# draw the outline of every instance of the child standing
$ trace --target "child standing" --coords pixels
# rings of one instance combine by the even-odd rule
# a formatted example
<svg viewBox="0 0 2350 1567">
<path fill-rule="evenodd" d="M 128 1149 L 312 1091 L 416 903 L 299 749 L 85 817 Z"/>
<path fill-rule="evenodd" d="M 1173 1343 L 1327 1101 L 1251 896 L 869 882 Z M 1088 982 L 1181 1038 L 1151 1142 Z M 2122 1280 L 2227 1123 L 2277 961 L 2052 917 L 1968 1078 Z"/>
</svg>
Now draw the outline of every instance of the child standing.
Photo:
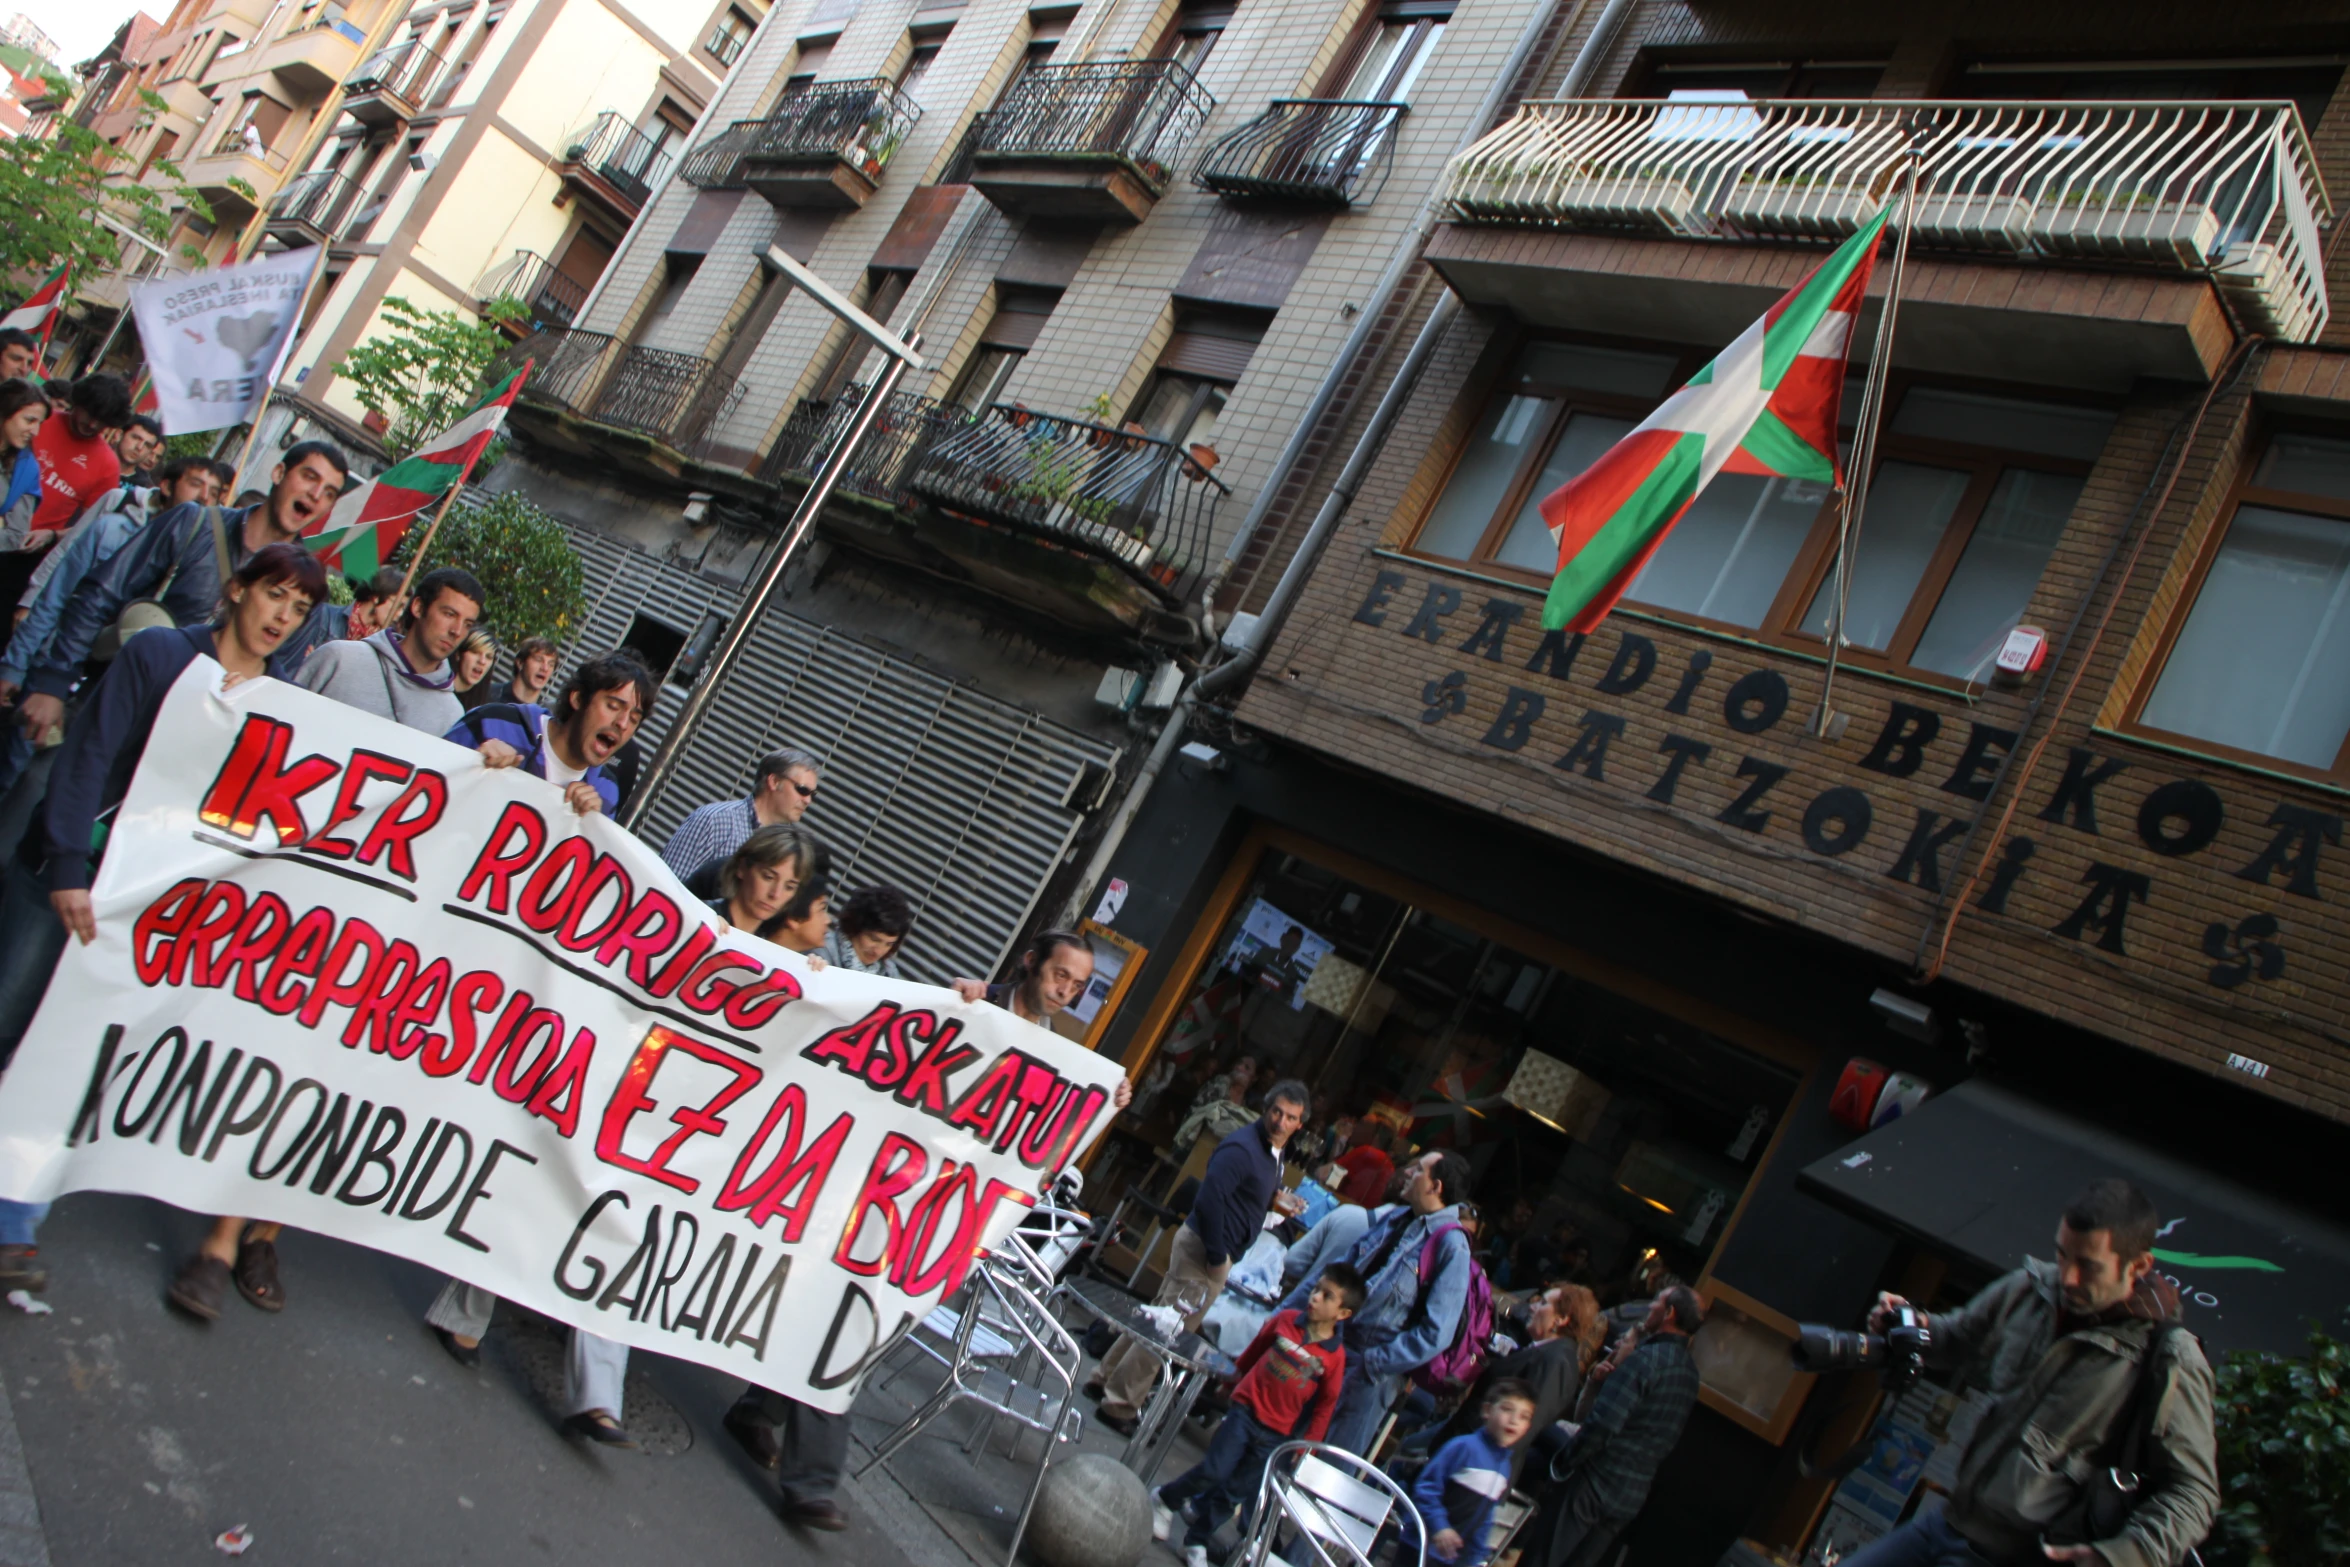
<svg viewBox="0 0 2350 1567">
<path fill-rule="evenodd" d="M 1153 1493 L 1154 1537 L 1164 1541 L 1172 1531 L 1175 1513 L 1183 1510 L 1187 1521 L 1183 1552 L 1187 1567 L 1205 1567 L 1209 1540 L 1234 1508 L 1252 1499 L 1272 1451 L 1290 1440 L 1322 1440 L 1344 1383 L 1345 1353 L 1336 1328 L 1360 1306 L 1367 1290 L 1359 1272 L 1342 1263 L 1326 1268 L 1314 1286 L 1302 1311 L 1282 1311 L 1269 1320 L 1236 1363 L 1238 1380 L 1228 1410 L 1199 1465 Z"/>
<path fill-rule="evenodd" d="M 1411 1489 L 1432 1558 L 1459 1567 L 1481 1567 L 1486 1559 L 1486 1532 L 1494 1506 L 1508 1494 L 1511 1470 L 1510 1450 L 1526 1437 L 1535 1411 L 1535 1393 L 1526 1382 L 1512 1377 L 1495 1380 L 1483 1404 L 1483 1426 L 1443 1445 L 1421 1471 Z"/>
</svg>

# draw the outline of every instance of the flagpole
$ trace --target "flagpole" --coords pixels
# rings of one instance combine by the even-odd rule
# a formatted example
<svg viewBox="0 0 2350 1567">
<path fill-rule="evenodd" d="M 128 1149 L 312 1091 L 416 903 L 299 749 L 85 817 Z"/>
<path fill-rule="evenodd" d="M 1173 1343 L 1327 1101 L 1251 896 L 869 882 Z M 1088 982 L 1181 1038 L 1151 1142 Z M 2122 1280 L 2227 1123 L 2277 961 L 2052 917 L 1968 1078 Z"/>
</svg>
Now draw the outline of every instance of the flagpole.
<svg viewBox="0 0 2350 1567">
<path fill-rule="evenodd" d="M 1819 703 L 1807 730 L 1816 738 L 1838 739 L 1849 720 L 1832 708 L 1832 695 L 1840 657 L 1852 574 L 1851 565 L 1870 484 L 1890 364 L 1890 351 L 1897 314 L 1928 127 L 1923 121 L 1913 118 L 1901 210 L 1892 266 L 1856 425 L 1856 441 L 1839 518 L 1827 644 L 1827 659 Z"/>
<path fill-rule="evenodd" d="M 442 522 L 461 493 L 482 452 L 472 452 L 468 457 L 437 510 L 404 571 L 404 583 L 412 583 L 419 579 L 419 569 Z M 519 393 L 535 365 L 535 360 L 527 360 L 506 390 L 505 396 L 508 407 Z M 486 451 L 488 443 L 484 443 L 481 451 Z"/>
</svg>

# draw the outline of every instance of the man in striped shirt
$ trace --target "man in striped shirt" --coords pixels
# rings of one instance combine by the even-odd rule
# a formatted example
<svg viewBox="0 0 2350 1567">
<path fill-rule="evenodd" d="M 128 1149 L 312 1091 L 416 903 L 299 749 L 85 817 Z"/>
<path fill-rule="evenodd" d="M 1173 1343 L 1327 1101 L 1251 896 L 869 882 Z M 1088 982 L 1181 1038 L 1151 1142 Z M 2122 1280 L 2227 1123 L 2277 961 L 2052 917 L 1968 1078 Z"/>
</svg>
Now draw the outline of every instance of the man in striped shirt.
<svg viewBox="0 0 2350 1567">
<path fill-rule="evenodd" d="M 759 826 L 798 822 L 817 794 L 822 769 L 816 757 L 801 749 L 783 748 L 769 754 L 760 763 L 753 792 L 748 798 L 716 802 L 697 808 L 686 817 L 660 852 L 664 861 L 681 879 L 690 880 L 699 869 L 730 857 Z"/>
</svg>

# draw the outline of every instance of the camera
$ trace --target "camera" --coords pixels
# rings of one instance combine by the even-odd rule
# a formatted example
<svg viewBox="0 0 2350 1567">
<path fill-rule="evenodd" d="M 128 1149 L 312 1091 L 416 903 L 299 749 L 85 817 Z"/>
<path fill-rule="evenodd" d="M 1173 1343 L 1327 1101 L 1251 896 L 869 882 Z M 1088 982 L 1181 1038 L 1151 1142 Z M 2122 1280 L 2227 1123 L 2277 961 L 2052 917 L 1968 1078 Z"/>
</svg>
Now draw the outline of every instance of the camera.
<svg viewBox="0 0 2350 1567">
<path fill-rule="evenodd" d="M 1913 1385 L 1922 1374 L 1933 1335 L 1924 1313 L 1906 1304 L 1892 1310 L 1884 1333 L 1848 1331 L 1817 1324 L 1800 1325 L 1792 1357 L 1798 1369 L 1816 1374 L 1874 1369 L 1886 1390 L 1897 1393 Z"/>
</svg>

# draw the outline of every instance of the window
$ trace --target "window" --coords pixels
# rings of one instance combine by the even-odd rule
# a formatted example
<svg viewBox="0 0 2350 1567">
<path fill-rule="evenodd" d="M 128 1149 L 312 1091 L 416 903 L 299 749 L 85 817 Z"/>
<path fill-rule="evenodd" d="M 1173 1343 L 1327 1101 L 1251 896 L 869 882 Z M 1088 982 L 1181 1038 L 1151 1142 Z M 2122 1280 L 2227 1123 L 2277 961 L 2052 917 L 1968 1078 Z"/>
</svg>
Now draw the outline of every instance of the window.
<svg viewBox="0 0 2350 1567">
<path fill-rule="evenodd" d="M 729 7 L 719 19 L 703 48 L 723 69 L 730 67 L 740 58 L 757 26 L 754 20 L 738 9 Z"/>
<path fill-rule="evenodd" d="M 763 260 L 759 265 L 757 287 L 729 332 L 717 368 L 717 383 L 723 385 L 740 375 L 791 292 L 791 284 L 784 274 L 768 266 Z"/>
<path fill-rule="evenodd" d="M 1271 321 L 1270 313 L 1179 304 L 1173 332 L 1129 418 L 1156 438 L 1178 444 L 1214 445 L 1215 432 L 1232 389 L 1243 374 Z"/>
<path fill-rule="evenodd" d="M 918 42 L 912 50 L 908 60 L 897 81 L 898 90 L 909 99 L 918 99 L 920 85 L 941 52 L 941 44 L 934 42 Z"/>
<path fill-rule="evenodd" d="M 1349 59 L 1331 81 L 1326 97 L 1338 100 L 1362 102 L 1408 102 L 1411 89 L 1443 35 L 1452 11 L 1450 0 L 1393 0 L 1380 9 L 1373 25 L 1356 41 Z"/>
<path fill-rule="evenodd" d="M 669 253 L 665 256 L 665 267 L 660 291 L 645 311 L 631 336 L 631 343 L 645 344 L 674 311 L 698 270 L 703 258 L 697 254 Z"/>
<path fill-rule="evenodd" d="M 478 30 L 472 33 L 460 55 L 433 96 L 431 108 L 443 108 L 453 102 L 460 88 L 487 47 L 500 17 L 492 15 L 486 17 Z"/>
<path fill-rule="evenodd" d="M 160 132 L 139 169 L 137 178 L 143 179 L 147 172 L 160 161 L 169 161 L 179 141 L 179 132 L 166 129 Z"/>
<path fill-rule="evenodd" d="M 1798 61 L 1779 60 L 1760 62 L 1720 62 L 1659 61 L 1650 63 L 1642 87 L 1628 96 L 1664 98 L 1684 93 L 1741 94 L 1750 99 L 1864 99 L 1872 96 L 1883 73 L 1883 61 L 1820 60 Z"/>
<path fill-rule="evenodd" d="M 844 328 L 837 331 L 838 342 L 808 401 L 819 406 L 830 406 L 854 381 L 855 375 L 869 357 L 869 344 L 862 334 Z M 905 294 L 914 274 L 906 270 L 869 268 L 863 310 L 875 320 L 887 326 Z"/>
<path fill-rule="evenodd" d="M 1158 56 L 1174 60 L 1195 76 L 1205 64 L 1237 8 L 1230 0 L 1192 0 L 1180 8 L 1155 52 Z"/>
<path fill-rule="evenodd" d="M 1984 681 L 2007 633 L 2023 615 L 2113 420 L 2104 410 L 1908 382 L 1896 375 L 1845 595 L 1843 637 L 1854 663 L 1959 683 Z M 1538 340 L 1527 345 L 1482 414 L 1413 546 L 1421 554 L 1483 563 L 1545 584 L 1556 569 L 1555 550 L 1539 502 L 1597 460 L 1697 366 L 1670 353 Z M 1835 595 L 1836 510 L 1828 484 L 1726 472 L 1705 489 L 1632 582 L 1626 600 L 1641 607 L 1816 648 L 1823 645 Z M 1842 400 L 1848 425 L 1860 402 L 1857 377 Z"/>
<path fill-rule="evenodd" d="M 1019 288 L 999 282 L 996 286 L 996 311 L 979 337 L 979 348 L 955 379 L 955 389 L 947 394 L 947 401 L 969 412 L 980 413 L 1002 400 L 1005 384 L 1020 367 L 1020 360 L 1044 333 L 1044 324 L 1052 319 L 1053 307 L 1061 303 L 1061 291 L 1056 288 Z"/>
<path fill-rule="evenodd" d="M 2192 596 L 2138 716 L 2142 727 L 2340 776 L 2350 771 L 2350 559 L 2350 441 L 2294 433 L 2274 436 L 2211 548 Z"/>
</svg>

